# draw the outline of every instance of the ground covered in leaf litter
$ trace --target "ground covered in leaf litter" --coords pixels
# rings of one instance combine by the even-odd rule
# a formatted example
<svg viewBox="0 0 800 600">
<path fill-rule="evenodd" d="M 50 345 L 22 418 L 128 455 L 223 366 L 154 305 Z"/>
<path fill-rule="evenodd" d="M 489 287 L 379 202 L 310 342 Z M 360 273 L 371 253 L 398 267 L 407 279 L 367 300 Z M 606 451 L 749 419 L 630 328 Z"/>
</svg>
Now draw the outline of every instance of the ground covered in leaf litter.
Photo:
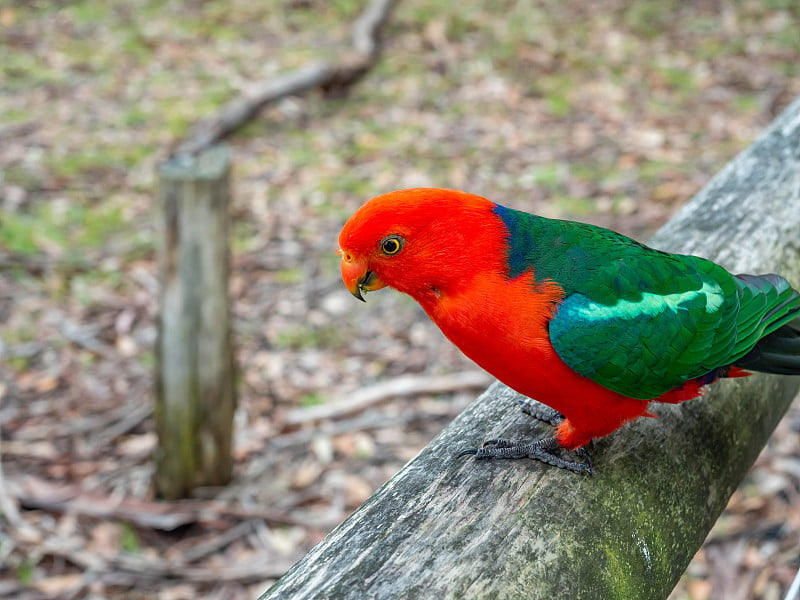
<svg viewBox="0 0 800 600">
<path fill-rule="evenodd" d="M 364 199 L 387 190 L 415 185 L 460 187 L 539 214 L 593 221 L 645 239 L 800 92 L 798 8 L 793 2 L 573 1 L 530 3 L 469 0 L 446 6 L 432 0 L 402 0 L 387 31 L 384 58 L 368 78 L 343 99 L 314 96 L 285 100 L 231 139 L 235 158 L 234 310 L 242 392 L 236 418 L 236 480 L 223 490 L 203 490 L 191 501 L 166 507 L 152 498 L 150 456 L 156 443 L 150 413 L 157 284 L 152 250 L 155 164 L 187 127 L 254 82 L 342 47 L 362 2 L 297 0 L 274 3 L 195 1 L 164 3 L 127 0 L 114 3 L 79 1 L 13 3 L 0 6 L 0 42 L 7 51 L 0 71 L 5 92 L 0 99 L 0 200 L 3 212 L 0 234 L 0 414 L 3 485 L 0 491 L 0 594 L 28 598 L 252 598 L 396 471 L 476 395 L 476 389 L 393 397 L 350 412 L 338 404 L 366 386 L 410 375 L 423 388 L 449 372 L 475 371 L 408 300 L 384 291 L 362 307 L 344 292 L 337 278 L 336 235 L 343 221 Z M 781 598 L 800 563 L 800 457 L 797 450 L 800 414 L 795 408 L 781 426 L 671 598 Z M 333 407 L 325 418 L 304 421 L 320 405 Z"/>
</svg>

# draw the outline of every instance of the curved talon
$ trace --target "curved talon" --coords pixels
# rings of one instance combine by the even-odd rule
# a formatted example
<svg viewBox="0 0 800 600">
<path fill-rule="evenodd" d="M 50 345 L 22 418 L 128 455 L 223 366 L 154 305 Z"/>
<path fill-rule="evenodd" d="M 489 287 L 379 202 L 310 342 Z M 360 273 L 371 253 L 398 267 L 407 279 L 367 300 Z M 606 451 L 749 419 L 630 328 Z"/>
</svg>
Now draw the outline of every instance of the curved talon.
<svg viewBox="0 0 800 600">
<path fill-rule="evenodd" d="M 496 447 L 500 448 L 507 447 L 511 444 L 507 440 L 500 438 L 493 438 L 488 440 L 487 440 L 482 444 L 482 448 L 491 447 Z"/>
<path fill-rule="evenodd" d="M 560 425 L 565 419 L 564 415 L 554 409 L 547 406 L 535 403 L 527 399 L 517 399 L 517 403 L 521 408 L 522 412 L 536 419 L 554 426 Z"/>
<path fill-rule="evenodd" d="M 591 476 L 592 472 L 592 462 L 591 457 L 585 447 L 581 447 L 574 451 L 580 456 L 580 457 L 584 459 L 588 468 L 588 472 Z"/>
<path fill-rule="evenodd" d="M 459 458 L 466 455 L 476 455 L 479 451 L 479 449 L 473 448 L 469 449 L 467 449 L 463 450 L 457 454 L 455 458 Z"/>
<path fill-rule="evenodd" d="M 477 458 L 491 458 L 492 456 L 486 454 L 485 449 L 489 449 L 490 452 L 493 449 L 499 449 L 512 447 L 514 444 L 505 439 L 497 438 L 494 438 L 487 440 L 482 444 L 481 448 L 472 448 L 463 450 L 456 455 L 456 459 L 466 455 L 473 455 Z"/>
</svg>

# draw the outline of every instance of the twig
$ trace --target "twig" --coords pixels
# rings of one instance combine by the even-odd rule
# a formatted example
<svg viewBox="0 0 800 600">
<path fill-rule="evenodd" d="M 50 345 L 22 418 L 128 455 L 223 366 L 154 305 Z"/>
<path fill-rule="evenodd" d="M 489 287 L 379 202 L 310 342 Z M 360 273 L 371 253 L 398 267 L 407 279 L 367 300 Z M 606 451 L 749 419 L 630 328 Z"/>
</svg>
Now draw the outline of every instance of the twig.
<svg viewBox="0 0 800 600">
<path fill-rule="evenodd" d="M 37 552 L 61 557 L 86 570 L 91 570 L 103 579 L 110 577 L 117 581 L 126 581 L 133 584 L 171 577 L 178 577 L 182 580 L 203 583 L 230 581 L 245 582 L 280 577 L 297 559 L 277 559 L 273 556 L 267 555 L 242 563 L 221 567 L 187 567 L 183 564 L 169 561 L 162 557 L 150 558 L 141 555 L 121 554 L 105 557 L 80 549 L 76 539 L 54 536 L 43 541 Z"/>
<path fill-rule="evenodd" d="M 405 411 L 397 416 L 387 416 L 383 414 L 361 414 L 352 418 L 335 421 L 328 421 L 317 426 L 304 428 L 300 430 L 278 436 L 271 439 L 265 453 L 259 457 L 251 457 L 248 462 L 247 469 L 247 479 L 254 480 L 261 478 L 267 470 L 274 466 L 275 458 L 275 452 L 294 446 L 305 445 L 319 435 L 334 436 L 360 431 L 385 428 L 400 427 L 422 417 L 419 413 Z M 325 519 L 317 521 L 317 527 L 321 529 L 328 529 Z M 341 519 L 335 519 L 330 522 L 331 527 L 339 523 Z M 296 510 L 292 515 L 296 518 Z M 312 523 L 318 519 L 312 519 Z"/>
<path fill-rule="evenodd" d="M 19 358 L 23 358 L 27 359 L 35 356 L 44 350 L 48 346 L 43 342 L 35 341 L 16 344 L 13 346 L 4 346 L 2 340 L 0 340 L 0 357 L 8 359 Z"/>
<path fill-rule="evenodd" d="M 0 128 L 0 140 L 10 139 L 16 137 L 22 137 L 31 134 L 40 128 L 41 124 L 36 121 L 29 120 L 23 122 L 11 124 Z"/>
<path fill-rule="evenodd" d="M 127 410 L 120 419 L 107 426 L 102 428 L 93 440 L 94 446 L 101 447 L 110 443 L 117 438 L 137 427 L 141 422 L 150 417 L 153 411 L 153 407 L 151 402 L 143 402 L 138 404 L 134 404 L 133 408 L 126 404 Z"/>
<path fill-rule="evenodd" d="M 317 61 L 296 70 L 257 84 L 247 93 L 230 101 L 222 107 L 216 115 L 210 119 L 202 121 L 195 125 L 186 138 L 177 148 L 173 154 L 196 154 L 234 131 L 250 120 L 265 106 L 287 96 L 299 94 L 321 85 L 332 77 L 334 66 L 324 61 Z"/>
<path fill-rule="evenodd" d="M 94 432 L 98 435 L 93 439 L 95 445 L 101 446 L 112 441 L 117 437 L 129 431 L 150 415 L 153 409 L 150 403 L 137 399 L 105 412 L 55 424 L 47 423 L 22 429 L 15 436 L 17 440 L 27 441 L 44 440 L 51 440 L 58 437 L 79 435 Z"/>
<path fill-rule="evenodd" d="M 211 539 L 202 541 L 194 540 L 191 541 L 191 546 L 184 551 L 177 554 L 176 559 L 186 564 L 195 562 L 209 555 L 218 551 L 239 539 L 254 531 L 256 520 L 248 520 L 242 522 L 219 534 L 214 535 Z M 174 547 L 168 551 L 168 555 L 172 555 Z"/>
<path fill-rule="evenodd" d="M 58 319 L 58 316 L 53 315 L 52 319 L 62 335 L 68 340 L 73 343 L 100 356 L 108 358 L 112 357 L 115 353 L 114 348 L 99 341 L 95 334 L 98 329 L 96 326 L 81 326 L 74 322 L 68 319 Z"/>
<path fill-rule="evenodd" d="M 380 31 L 388 19 L 396 0 L 373 0 L 366 8 L 355 22 L 353 27 L 352 40 L 353 48 L 361 54 L 375 58 L 380 51 L 379 38 Z"/>
<path fill-rule="evenodd" d="M 438 394 L 477 388 L 484 388 L 494 380 L 484 371 L 468 371 L 442 376 L 403 376 L 356 391 L 346 397 L 321 405 L 290 410 L 284 423 L 288 425 L 297 425 L 320 419 L 334 418 L 361 410 L 367 407 L 397 396 L 407 396 L 425 394 Z"/>
<path fill-rule="evenodd" d="M 39 540 L 41 536 L 37 530 L 21 517 L 15 497 L 13 498 L 7 487 L 2 466 L 2 452 L 0 447 L 0 512 L 10 525 L 15 530 L 27 540 Z M 0 445 L 3 440 L 0 437 Z"/>
<path fill-rule="evenodd" d="M 0 250 L 0 270 L 6 270 L 17 269 L 25 271 L 34 276 L 41 276 L 55 270 L 71 274 L 85 272 L 91 270 L 92 260 L 72 257 L 52 257 L 44 253 L 30 254 L 13 253 Z"/>
<path fill-rule="evenodd" d="M 221 521 L 226 518 L 247 519 L 258 519 L 282 525 L 298 525 L 308 527 L 329 527 L 332 523 L 320 523 L 312 519 L 304 519 L 285 512 L 263 508 L 253 509 L 226 505 L 216 502 L 205 502 L 188 500 L 177 502 L 152 502 L 126 498 L 119 498 L 86 492 L 76 485 L 57 485 L 45 480 L 28 476 L 7 495 L 15 496 L 21 506 L 61 513 L 69 513 L 103 519 L 118 519 L 127 521 L 138 526 L 167 531 L 192 523 Z"/>
<path fill-rule="evenodd" d="M 397 0 L 372 0 L 354 23 L 352 37 L 352 50 L 340 52 L 342 58 L 334 62 L 319 60 L 271 79 L 258 83 L 247 92 L 224 105 L 214 117 L 202 121 L 195 125 L 183 141 L 178 144 L 172 155 L 197 154 L 245 124 L 267 105 L 288 96 L 301 94 L 318 87 L 327 91 L 339 90 L 352 85 L 376 63 L 380 49 L 379 38 L 381 30 L 388 18 Z"/>
<path fill-rule="evenodd" d="M 269 448 L 279 450 L 299 445 L 306 444 L 319 435 L 336 436 L 361 431 L 403 426 L 419 417 L 421 415 L 406 411 L 397 416 L 388 416 L 384 414 L 377 414 L 363 413 L 351 418 L 334 421 L 327 421 L 315 427 L 309 427 L 277 436 L 269 440 Z M 247 472 L 250 472 L 250 465 Z"/>
</svg>

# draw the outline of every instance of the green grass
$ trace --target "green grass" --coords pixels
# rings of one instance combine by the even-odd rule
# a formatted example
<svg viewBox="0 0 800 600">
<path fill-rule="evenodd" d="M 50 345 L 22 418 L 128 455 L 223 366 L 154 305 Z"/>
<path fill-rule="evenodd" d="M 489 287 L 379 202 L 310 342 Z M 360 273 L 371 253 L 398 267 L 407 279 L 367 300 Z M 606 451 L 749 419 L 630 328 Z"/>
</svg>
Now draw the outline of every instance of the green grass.
<svg viewBox="0 0 800 600">
<path fill-rule="evenodd" d="M 696 92 L 697 86 L 694 76 L 690 71 L 684 68 L 676 67 L 658 67 L 657 71 L 668 87 L 677 92 L 684 94 L 688 94 Z"/>
<path fill-rule="evenodd" d="M 331 348 L 339 346 L 344 340 L 343 336 L 344 334 L 338 327 L 333 324 L 327 324 L 322 326 L 304 325 L 294 326 L 279 333 L 276 338 L 275 345 L 279 348 L 296 350 L 301 349 L 325 347 Z"/>
<path fill-rule="evenodd" d="M 739 112 L 745 113 L 746 112 L 754 112 L 759 109 L 762 101 L 759 97 L 759 94 L 743 94 L 733 98 L 733 104 Z"/>
<path fill-rule="evenodd" d="M 29 560 L 25 560 L 16 567 L 16 576 L 19 583 L 25 586 L 33 585 L 35 569 L 35 564 Z"/>
<path fill-rule="evenodd" d="M 141 551 L 141 542 L 139 541 L 139 537 L 135 529 L 130 525 L 126 523 L 121 523 L 120 542 L 120 546 L 123 551 L 132 554 L 139 554 Z"/>
<path fill-rule="evenodd" d="M 4 82 L 3 86 L 6 93 L 41 87 L 52 87 L 65 82 L 68 75 L 65 71 L 45 63 L 35 54 L 17 53 L 4 53 L 4 57 L 0 64 L 0 74 Z"/>
<path fill-rule="evenodd" d="M 543 165 L 537 167 L 532 170 L 532 180 L 538 185 L 551 192 L 554 192 L 563 188 L 564 178 L 564 170 L 561 165 L 554 163 Z"/>
<path fill-rule="evenodd" d="M 623 12 L 623 20 L 633 34 L 645 39 L 653 39 L 663 34 L 675 18 L 680 6 L 679 0 L 638 0 L 635 2 L 631 2 Z"/>
<path fill-rule="evenodd" d="M 564 214 L 580 218 L 597 212 L 596 202 L 590 198 L 567 196 L 552 196 L 549 202 L 560 209 Z"/>
<path fill-rule="evenodd" d="M 305 394 L 301 397 L 299 402 L 300 406 L 304 408 L 309 407 L 322 405 L 326 402 L 324 397 L 319 393 L 311 393 Z"/>
<path fill-rule="evenodd" d="M 304 278 L 304 271 L 300 268 L 296 268 L 294 269 L 285 269 L 277 271 L 274 273 L 275 281 L 283 285 L 295 285 L 301 283 Z"/>
<path fill-rule="evenodd" d="M 8 252 L 26 255 L 33 255 L 45 249 L 68 256 L 80 257 L 83 251 L 102 247 L 125 230 L 126 225 L 121 208 L 107 204 L 96 206 L 74 203 L 52 204 L 35 204 L 31 212 L 9 212 L 3 215 L 0 230 L 0 247 Z"/>
</svg>

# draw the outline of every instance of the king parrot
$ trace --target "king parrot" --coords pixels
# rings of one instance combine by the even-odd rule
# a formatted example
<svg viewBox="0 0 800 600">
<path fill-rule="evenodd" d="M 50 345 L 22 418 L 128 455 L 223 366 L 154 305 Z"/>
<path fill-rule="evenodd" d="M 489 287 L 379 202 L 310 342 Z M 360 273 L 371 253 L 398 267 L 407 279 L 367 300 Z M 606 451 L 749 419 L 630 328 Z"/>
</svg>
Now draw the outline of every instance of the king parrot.
<svg viewBox="0 0 800 600">
<path fill-rule="evenodd" d="M 557 426 L 554 436 L 532 442 L 486 441 L 482 448 L 462 451 L 480 458 L 533 458 L 568 470 L 591 474 L 591 464 L 584 445 L 647 413 L 649 401 L 677 403 L 699 396 L 703 387 L 721 378 L 745 375 L 750 371 L 800 375 L 800 294 L 778 275 L 734 275 L 705 258 L 658 251 L 610 230 L 582 223 L 550 219 L 505 207 L 463 191 L 418 187 L 380 195 L 366 202 L 345 224 L 339 236 L 342 278 L 349 291 L 361 301 L 365 292 L 390 286 L 413 297 L 441 330 L 469 358 L 512 389 L 553 409 L 523 403 L 523 411 Z M 576 450 L 584 460 L 567 460 L 561 456 L 560 449 Z"/>
</svg>

